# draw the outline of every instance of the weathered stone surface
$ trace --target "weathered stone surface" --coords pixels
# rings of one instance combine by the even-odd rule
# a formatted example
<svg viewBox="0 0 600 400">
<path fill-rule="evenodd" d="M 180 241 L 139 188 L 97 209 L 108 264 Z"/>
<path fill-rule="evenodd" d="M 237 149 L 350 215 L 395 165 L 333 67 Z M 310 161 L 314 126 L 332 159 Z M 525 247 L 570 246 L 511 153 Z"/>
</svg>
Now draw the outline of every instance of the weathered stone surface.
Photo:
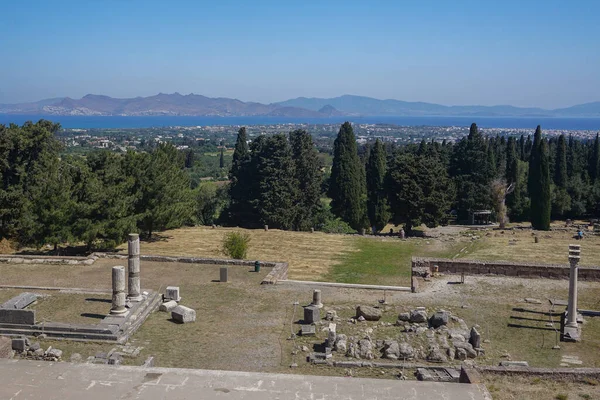
<svg viewBox="0 0 600 400">
<path fill-rule="evenodd" d="M 408 312 L 403 312 L 398 315 L 398 319 L 399 321 L 403 321 L 405 322 L 410 321 L 410 313 Z"/>
<path fill-rule="evenodd" d="M 422 323 L 427 322 L 427 314 L 425 310 L 420 310 L 416 309 L 410 311 L 410 317 L 409 321 L 412 323 Z"/>
<path fill-rule="evenodd" d="M 316 332 L 315 326 L 313 325 L 302 325 L 301 328 L 301 336 L 315 336 Z"/>
<path fill-rule="evenodd" d="M 320 321 L 320 310 L 319 308 L 315 306 L 310 305 L 305 307 L 304 308 L 304 317 L 303 322 L 306 324 L 312 324 Z"/>
<path fill-rule="evenodd" d="M 180 292 L 180 288 L 177 286 L 169 286 L 166 288 L 166 292 L 164 297 L 165 301 L 170 300 L 177 302 L 181 300 Z"/>
<path fill-rule="evenodd" d="M 159 307 L 159 311 L 167 312 L 171 312 L 172 310 L 178 306 L 178 304 L 175 300 L 171 300 L 161 304 Z"/>
<path fill-rule="evenodd" d="M 111 365 L 120 365 L 122 364 L 123 358 L 120 354 L 116 353 L 113 353 L 109 358 L 108 360 L 108 364 Z"/>
<path fill-rule="evenodd" d="M 456 348 L 455 351 L 455 357 L 458 361 L 459 360 L 463 361 L 467 359 L 467 353 L 465 349 L 463 348 Z"/>
<path fill-rule="evenodd" d="M 122 266 L 116 266 L 112 268 L 112 290 L 113 288 L 112 304 L 110 312 L 111 315 L 119 315 L 128 312 L 125 306 L 126 302 L 125 285 L 125 268 Z"/>
<path fill-rule="evenodd" d="M 382 310 L 374 307 L 366 306 L 361 306 L 363 305 L 356 307 L 356 316 L 360 318 L 362 316 L 365 320 L 372 321 L 377 321 L 381 318 L 382 314 Z"/>
<path fill-rule="evenodd" d="M 40 348 L 33 352 L 33 355 L 36 357 L 42 357 L 46 354 L 45 353 L 44 349 Z"/>
<path fill-rule="evenodd" d="M 26 343 L 24 338 L 13 338 L 12 341 L 12 349 L 18 352 L 22 352 L 25 351 L 26 347 Z"/>
<path fill-rule="evenodd" d="M 337 317 L 337 312 L 334 310 L 327 310 L 326 312 L 325 319 L 329 321 L 332 321 L 336 319 Z"/>
<path fill-rule="evenodd" d="M 475 348 L 480 348 L 481 346 L 481 336 L 475 327 L 471 329 L 469 342 L 475 350 Z"/>
<path fill-rule="evenodd" d="M 373 344 L 371 340 L 367 338 L 359 340 L 358 345 L 358 354 L 357 352 L 358 358 L 364 359 L 371 360 L 374 358 L 373 351 Z"/>
<path fill-rule="evenodd" d="M 51 348 L 46 351 L 46 357 L 49 358 L 53 358 L 60 359 L 62 356 L 63 351 L 56 348 Z"/>
<path fill-rule="evenodd" d="M 330 323 L 328 329 L 327 345 L 330 347 L 333 347 L 336 341 L 337 336 L 336 331 L 336 324 L 334 323 Z"/>
<path fill-rule="evenodd" d="M 196 318 L 196 311 L 188 307 L 183 306 L 179 305 L 171 311 L 171 315 L 173 320 L 180 323 L 186 323 L 195 322 Z"/>
<path fill-rule="evenodd" d="M 522 367 L 527 367 L 529 366 L 527 361 L 501 361 L 499 365 L 502 366 L 509 367 L 513 366 Z"/>
<path fill-rule="evenodd" d="M 474 349 L 470 343 L 464 342 L 454 341 L 453 344 L 454 346 L 457 350 L 457 356 L 460 348 L 466 352 L 468 358 L 475 358 L 477 357 L 477 353 Z"/>
<path fill-rule="evenodd" d="M 33 351 L 32 352 L 36 351 L 36 350 L 41 348 L 41 347 L 39 342 L 35 342 L 29 347 L 29 351 Z"/>
<path fill-rule="evenodd" d="M 399 344 L 399 359 L 406 360 L 413 359 L 415 355 L 415 350 L 409 343 L 403 342 Z"/>
<path fill-rule="evenodd" d="M 17 296 L 12 298 L 6 302 L 1 305 L 0 308 L 5 309 L 23 309 L 31 304 L 36 301 L 38 296 L 36 294 L 28 292 L 23 292 Z"/>
<path fill-rule="evenodd" d="M 347 350 L 347 336 L 344 334 L 338 334 L 334 345 L 334 351 L 345 354 Z"/>
<path fill-rule="evenodd" d="M 81 354 L 77 353 L 73 353 L 70 357 L 70 362 L 75 363 L 82 362 L 82 358 Z"/>
<path fill-rule="evenodd" d="M 433 314 L 429 320 L 429 324 L 434 328 L 438 328 L 442 326 L 447 325 L 448 321 L 449 315 L 446 311 L 438 311 Z"/>
<path fill-rule="evenodd" d="M 542 304 L 542 301 L 538 299 L 532 298 L 526 298 L 524 299 L 526 303 L 535 304 Z"/>
<path fill-rule="evenodd" d="M 447 358 L 445 354 L 441 351 L 439 347 L 435 346 L 431 346 L 429 349 L 427 356 L 427 361 L 432 362 L 438 363 L 442 363 L 447 361 Z"/>
<path fill-rule="evenodd" d="M 321 290 L 317 289 L 316 289 L 314 290 L 313 291 L 313 300 L 311 304 L 312 305 L 322 309 L 323 305 L 323 304 L 321 300 Z"/>
<path fill-rule="evenodd" d="M 455 359 L 456 355 L 456 350 L 454 347 L 450 347 L 446 349 L 447 353 L 448 359 L 452 360 Z M 465 353 L 465 359 L 466 357 L 466 351 Z"/>
<path fill-rule="evenodd" d="M 396 360 L 399 358 L 400 352 L 400 347 L 397 341 L 387 341 L 384 343 L 383 352 L 383 357 L 386 358 Z"/>
<path fill-rule="evenodd" d="M 30 325 L 34 325 L 36 321 L 36 310 L 10 309 L 0 309 L 0 323 Z"/>
<path fill-rule="evenodd" d="M 13 356 L 12 345 L 12 341 L 9 337 L 0 336 L 0 358 L 10 358 Z"/>
</svg>

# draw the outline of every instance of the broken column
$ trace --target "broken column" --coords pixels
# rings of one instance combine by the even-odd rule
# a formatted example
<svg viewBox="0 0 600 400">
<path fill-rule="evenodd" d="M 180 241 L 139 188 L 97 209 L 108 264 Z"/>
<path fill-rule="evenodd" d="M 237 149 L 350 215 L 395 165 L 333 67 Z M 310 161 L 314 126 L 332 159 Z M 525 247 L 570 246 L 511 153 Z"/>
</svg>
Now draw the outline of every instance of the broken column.
<svg viewBox="0 0 600 400">
<path fill-rule="evenodd" d="M 321 290 L 316 289 L 314 290 L 313 291 L 313 300 L 311 304 L 312 305 L 316 307 L 321 308 L 323 307 L 323 305 L 321 301 Z"/>
<path fill-rule="evenodd" d="M 123 314 L 127 312 L 125 305 L 126 300 L 125 289 L 125 270 L 124 266 L 116 266 L 112 268 L 112 287 L 113 291 L 112 300 L 112 304 L 110 312 L 111 315 L 118 315 Z"/>
<path fill-rule="evenodd" d="M 228 282 L 228 268 L 226 267 L 221 267 L 220 270 L 220 282 Z"/>
<path fill-rule="evenodd" d="M 569 288 L 569 293 L 567 313 L 566 320 L 563 332 L 563 339 L 569 341 L 580 341 L 580 333 L 577 321 L 577 292 L 578 268 L 577 266 L 580 260 L 580 245 L 569 245 L 569 261 L 570 265 Z"/>
<path fill-rule="evenodd" d="M 140 243 L 138 234 L 128 234 L 128 294 L 127 299 L 130 301 L 137 302 L 142 300 L 140 280 Z"/>
</svg>

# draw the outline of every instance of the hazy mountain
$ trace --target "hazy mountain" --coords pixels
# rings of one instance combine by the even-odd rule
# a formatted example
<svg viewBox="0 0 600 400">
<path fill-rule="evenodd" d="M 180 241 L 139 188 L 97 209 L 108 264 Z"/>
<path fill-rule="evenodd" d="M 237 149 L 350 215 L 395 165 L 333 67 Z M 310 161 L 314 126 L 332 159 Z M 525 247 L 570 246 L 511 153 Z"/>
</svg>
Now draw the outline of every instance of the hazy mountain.
<svg viewBox="0 0 600 400">
<path fill-rule="evenodd" d="M 368 97 L 348 95 L 332 98 L 310 98 L 302 97 L 281 102 L 276 104 L 283 106 L 299 107 L 314 110 L 319 110 L 323 107 L 329 105 L 344 113 L 377 116 L 413 116 L 426 115 L 433 116 L 437 115 L 444 116 L 468 116 L 472 115 L 501 116 L 551 116 L 553 111 L 536 108 L 522 108 L 505 105 L 495 106 L 446 106 L 437 104 L 421 102 L 409 102 L 391 99 L 381 100 Z"/>
<path fill-rule="evenodd" d="M 192 94 L 187 95 L 160 93 L 154 96 L 130 98 L 113 98 L 108 96 L 89 94 L 80 99 L 64 98 L 48 99 L 30 103 L 0 105 L 0 113 L 9 114 L 76 115 L 98 115 L 107 116 L 111 115 L 134 116 L 158 115 L 207 116 L 268 116 L 306 118 L 320 118 L 346 116 L 487 116 L 600 117 L 600 102 L 587 103 L 566 108 L 551 110 L 536 108 L 521 108 L 508 105 L 488 106 L 446 106 L 432 103 L 418 102 L 409 102 L 391 99 L 381 100 L 368 97 L 348 95 L 332 98 L 308 98 L 302 97 L 277 103 L 267 104 L 248 102 L 227 98 L 210 98 L 205 96 Z"/>
</svg>

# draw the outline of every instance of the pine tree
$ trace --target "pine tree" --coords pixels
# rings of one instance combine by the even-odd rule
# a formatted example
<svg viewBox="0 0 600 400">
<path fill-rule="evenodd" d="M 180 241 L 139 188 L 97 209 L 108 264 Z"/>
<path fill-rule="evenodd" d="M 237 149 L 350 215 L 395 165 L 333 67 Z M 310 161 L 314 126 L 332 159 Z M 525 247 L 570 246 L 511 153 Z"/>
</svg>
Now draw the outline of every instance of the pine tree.
<svg viewBox="0 0 600 400">
<path fill-rule="evenodd" d="M 358 157 L 356 141 L 351 124 L 346 121 L 341 127 L 334 143 L 334 155 L 329 190 L 329 194 L 332 199 L 331 204 L 332 213 L 345 221 L 354 229 L 359 230 L 366 226 L 366 191 L 365 174 L 364 169 Z"/>
<path fill-rule="evenodd" d="M 378 138 L 369 156 L 366 172 L 367 196 L 367 211 L 369 220 L 374 233 L 381 231 L 389 221 L 389 214 L 384 182 L 386 171 L 386 158 L 385 149 L 381 141 Z"/>
<path fill-rule="evenodd" d="M 185 156 L 185 168 L 192 168 L 194 165 L 194 151 L 191 149 L 190 149 L 186 151 Z"/>
<path fill-rule="evenodd" d="M 314 226 L 315 218 L 321 205 L 320 200 L 322 179 L 321 164 L 318 157 L 318 153 L 313 142 L 312 136 L 304 130 L 295 130 L 289 134 L 289 139 L 292 151 L 292 156 L 295 167 L 295 179 L 298 190 L 297 194 L 294 226 L 300 230 L 307 230 Z"/>
</svg>

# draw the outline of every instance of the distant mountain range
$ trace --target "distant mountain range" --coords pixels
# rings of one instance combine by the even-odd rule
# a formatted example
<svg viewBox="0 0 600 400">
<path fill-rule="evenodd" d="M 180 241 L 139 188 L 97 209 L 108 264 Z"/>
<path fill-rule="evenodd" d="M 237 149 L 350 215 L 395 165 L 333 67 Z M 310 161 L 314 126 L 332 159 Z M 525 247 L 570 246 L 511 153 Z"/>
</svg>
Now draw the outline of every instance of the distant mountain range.
<svg viewBox="0 0 600 400">
<path fill-rule="evenodd" d="M 267 104 L 248 102 L 227 98 L 210 98 L 205 96 L 192 94 L 187 95 L 160 93 L 154 96 L 120 99 L 102 95 L 88 94 L 80 99 L 64 98 L 45 99 L 37 102 L 16 104 L 0 104 L 0 113 L 5 114 L 76 115 L 103 116 L 140 116 L 163 115 L 198 116 L 264 116 L 306 118 L 321 118 L 347 116 L 503 116 L 562 117 L 600 117 L 600 102 L 588 103 L 560 109 L 523 108 L 506 105 L 490 106 L 450 106 L 421 102 L 407 102 L 393 99 L 381 100 L 368 97 L 349 95 L 332 98 L 309 98 L 301 97 L 277 103 Z"/>
</svg>

